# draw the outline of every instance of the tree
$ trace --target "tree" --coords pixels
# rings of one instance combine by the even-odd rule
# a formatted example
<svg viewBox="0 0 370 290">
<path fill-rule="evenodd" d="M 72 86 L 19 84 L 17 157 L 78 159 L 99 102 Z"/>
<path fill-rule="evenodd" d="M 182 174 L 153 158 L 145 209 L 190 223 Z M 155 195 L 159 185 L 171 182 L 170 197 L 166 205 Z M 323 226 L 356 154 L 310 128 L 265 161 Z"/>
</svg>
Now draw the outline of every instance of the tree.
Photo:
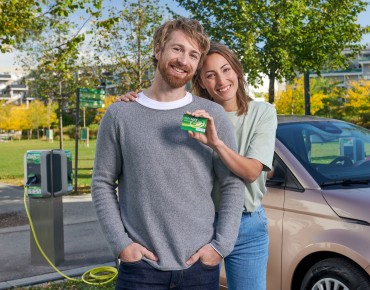
<svg viewBox="0 0 370 290">
<path fill-rule="evenodd" d="M 148 87 L 153 74 L 152 63 L 152 40 L 155 28 L 160 25 L 165 17 L 172 12 L 166 12 L 167 6 L 159 6 L 157 1 L 149 0 L 143 0 L 131 1 L 125 0 L 117 6 L 111 6 L 108 11 L 108 18 L 95 22 L 94 32 L 92 45 L 96 48 L 95 58 L 97 62 L 96 66 L 100 66 L 101 74 L 106 73 L 106 76 L 101 75 L 105 82 L 109 81 L 109 77 L 117 77 L 111 81 L 120 83 L 118 87 L 120 92 L 125 92 Z M 104 66 L 100 65 L 104 62 Z"/>
<path fill-rule="evenodd" d="M 355 1 L 349 0 L 343 1 L 333 0 L 321 1 L 309 1 L 306 7 L 300 11 L 305 16 L 299 20 L 301 31 L 295 30 L 296 36 L 291 46 L 293 55 L 299 56 L 295 62 L 298 71 L 304 74 L 305 82 L 305 100 L 306 114 L 310 114 L 310 83 L 309 72 L 312 71 L 320 75 L 320 71 L 324 68 L 337 69 L 342 68 L 346 68 L 353 58 L 360 53 L 364 46 L 360 44 L 363 34 L 369 32 L 369 27 L 362 28 L 356 23 L 359 13 L 365 10 L 368 5 L 368 1 Z M 342 53 L 346 48 L 346 54 Z M 300 46 L 302 48 L 297 50 Z"/>
<path fill-rule="evenodd" d="M 29 84 L 30 88 L 33 92 L 37 93 L 39 98 L 48 99 L 48 102 L 56 102 L 58 105 L 59 129 L 60 135 L 60 149 L 63 149 L 63 116 L 64 112 L 70 110 L 76 104 L 76 90 L 78 86 L 83 86 L 91 84 L 97 85 L 99 82 L 92 72 L 87 74 L 89 67 L 84 65 L 80 60 L 80 51 L 82 43 L 78 41 L 74 42 L 69 42 L 69 47 L 67 51 L 60 48 L 74 36 L 79 27 L 73 22 L 62 18 L 54 20 L 59 24 L 43 31 L 37 39 L 28 40 L 22 45 L 22 49 L 25 55 L 22 59 L 22 64 L 24 69 L 32 72 L 30 76 L 33 80 Z M 81 35 L 81 41 L 85 38 Z M 89 77 L 84 76 L 89 75 Z"/>
<path fill-rule="evenodd" d="M 282 91 L 279 91 L 277 95 L 275 104 L 276 108 L 278 114 L 296 114 L 300 115 L 303 114 L 304 110 L 303 87 L 303 78 L 296 80 L 290 84 L 287 85 L 286 90 Z"/>
<path fill-rule="evenodd" d="M 20 106 L 12 105 L 11 107 L 10 114 L 9 129 L 17 131 L 29 130 L 30 129 L 30 125 L 29 121 L 26 116 L 26 107 L 24 104 Z"/>
<path fill-rule="evenodd" d="M 336 68 L 345 66 L 347 61 L 341 52 L 348 47 L 353 55 L 363 47 L 358 44 L 363 34 L 369 32 L 369 27 L 362 28 L 356 23 L 358 14 L 366 9 L 367 2 L 360 0 L 329 0 L 319 1 L 315 0 L 269 1 L 256 0 L 248 1 L 200 0 L 177 0 L 180 4 L 202 22 L 212 39 L 223 42 L 238 53 L 248 76 L 248 81 L 253 85 L 260 83 L 263 74 L 269 76 L 269 102 L 273 104 L 275 91 L 274 84 L 276 79 L 280 81 L 285 80 L 290 81 L 295 78 L 297 73 L 306 73 L 311 70 L 319 74 L 323 68 Z"/>
<path fill-rule="evenodd" d="M 350 81 L 350 87 L 346 90 L 345 97 L 346 103 L 345 101 L 346 112 L 348 113 L 350 120 L 363 126 L 370 127 L 370 81 L 362 80 L 358 82 Z"/>
<path fill-rule="evenodd" d="M 0 101 L 0 135 L 4 129 L 4 131 L 6 131 L 10 129 L 10 109 L 11 111 L 10 105 L 6 104 L 6 102 L 4 101 Z"/>
<path fill-rule="evenodd" d="M 41 128 L 50 127 L 49 124 L 56 122 L 55 106 L 52 106 L 52 104 L 48 104 L 46 105 L 41 101 L 37 100 L 33 100 L 29 105 L 26 111 L 26 118 L 27 118 L 30 125 L 30 135 L 32 138 L 32 130 L 37 130 L 37 139 L 39 139 L 39 130 L 37 129 Z"/>
<path fill-rule="evenodd" d="M 8 52 L 26 40 L 34 37 L 40 34 L 44 29 L 58 25 L 54 18 L 66 18 L 78 10 L 82 10 L 89 15 L 94 16 L 98 16 L 100 12 L 102 0 L 85 0 L 63 1 L 56 0 L 52 1 L 46 0 L 37 1 L 33 0 L 24 0 L 20 1 L 14 0 L 0 1 L 0 53 Z M 63 44 L 60 51 L 68 51 L 70 46 L 74 46 L 76 42 L 81 42 L 80 34 L 77 34 Z"/>
<path fill-rule="evenodd" d="M 100 123 L 108 107 L 115 102 L 116 96 L 106 96 L 104 102 L 104 106 L 103 108 L 99 108 L 96 110 L 97 112 L 96 116 L 95 114 L 94 122 L 98 124 Z"/>
<path fill-rule="evenodd" d="M 304 78 L 300 77 L 287 85 L 286 90 L 278 92 L 275 102 L 276 109 L 279 114 L 297 114 L 301 115 L 305 114 L 304 89 Z M 311 99 L 312 107 L 312 115 L 327 116 L 330 109 L 328 106 L 329 102 L 336 98 L 338 100 L 337 90 L 335 89 L 336 83 L 327 79 L 321 78 L 316 78 L 311 81 L 312 83 L 312 95 Z"/>
</svg>

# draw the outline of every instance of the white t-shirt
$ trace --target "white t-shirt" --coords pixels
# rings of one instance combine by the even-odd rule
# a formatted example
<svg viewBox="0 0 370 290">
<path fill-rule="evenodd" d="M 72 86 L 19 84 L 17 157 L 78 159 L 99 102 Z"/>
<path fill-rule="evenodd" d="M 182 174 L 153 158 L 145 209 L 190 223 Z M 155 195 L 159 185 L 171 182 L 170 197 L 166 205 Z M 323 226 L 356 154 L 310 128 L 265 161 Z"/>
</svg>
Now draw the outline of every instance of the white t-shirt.
<svg viewBox="0 0 370 290">
<path fill-rule="evenodd" d="M 183 107 L 191 103 L 193 99 L 192 94 L 186 91 L 186 95 L 182 98 L 178 100 L 174 101 L 166 102 L 160 102 L 152 99 L 148 97 L 142 92 L 140 92 L 136 101 L 142 105 L 153 109 L 164 110 L 176 109 L 182 107 Z"/>
</svg>

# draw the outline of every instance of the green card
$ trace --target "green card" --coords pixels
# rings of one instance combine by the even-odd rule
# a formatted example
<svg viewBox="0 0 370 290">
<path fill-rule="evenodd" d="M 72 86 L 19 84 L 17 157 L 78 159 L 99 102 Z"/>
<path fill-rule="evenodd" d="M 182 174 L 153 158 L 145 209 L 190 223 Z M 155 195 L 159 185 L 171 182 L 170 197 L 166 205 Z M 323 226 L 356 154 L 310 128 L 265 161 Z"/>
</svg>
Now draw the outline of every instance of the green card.
<svg viewBox="0 0 370 290">
<path fill-rule="evenodd" d="M 184 114 L 182 120 L 181 129 L 187 131 L 191 131 L 195 132 L 202 133 L 204 134 L 205 132 L 208 119 L 201 117 L 196 117 L 186 114 Z"/>
</svg>

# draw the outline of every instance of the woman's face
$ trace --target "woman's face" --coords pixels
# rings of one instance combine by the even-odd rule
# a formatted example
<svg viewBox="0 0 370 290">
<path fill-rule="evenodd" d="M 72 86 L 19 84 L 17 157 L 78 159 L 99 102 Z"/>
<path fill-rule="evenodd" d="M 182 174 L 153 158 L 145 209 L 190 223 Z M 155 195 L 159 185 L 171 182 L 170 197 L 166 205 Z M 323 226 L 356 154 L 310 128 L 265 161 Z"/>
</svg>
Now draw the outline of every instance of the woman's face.
<svg viewBox="0 0 370 290">
<path fill-rule="evenodd" d="M 237 110 L 236 94 L 238 87 L 238 78 L 236 72 L 232 68 L 230 64 L 224 57 L 217 53 L 212 54 L 207 56 L 204 62 L 203 66 L 201 70 L 201 86 L 208 91 L 211 96 L 214 100 L 216 102 L 223 106 L 227 111 Z"/>
</svg>

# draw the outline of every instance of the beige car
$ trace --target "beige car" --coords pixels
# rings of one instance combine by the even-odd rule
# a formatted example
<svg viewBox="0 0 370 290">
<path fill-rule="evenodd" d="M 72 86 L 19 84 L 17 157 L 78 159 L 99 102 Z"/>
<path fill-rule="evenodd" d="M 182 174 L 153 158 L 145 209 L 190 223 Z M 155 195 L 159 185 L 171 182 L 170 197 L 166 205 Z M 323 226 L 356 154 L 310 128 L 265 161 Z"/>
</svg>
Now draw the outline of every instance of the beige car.
<svg viewBox="0 0 370 290">
<path fill-rule="evenodd" d="M 273 175 L 267 182 L 268 191 L 265 196 L 263 202 L 269 221 L 270 249 L 267 276 L 267 289 L 272 290 L 356 290 L 370 290 L 370 131 L 352 124 L 336 120 L 303 116 L 279 116 L 276 143 Z M 221 284 L 226 285 L 225 272 L 221 272 Z"/>
</svg>

